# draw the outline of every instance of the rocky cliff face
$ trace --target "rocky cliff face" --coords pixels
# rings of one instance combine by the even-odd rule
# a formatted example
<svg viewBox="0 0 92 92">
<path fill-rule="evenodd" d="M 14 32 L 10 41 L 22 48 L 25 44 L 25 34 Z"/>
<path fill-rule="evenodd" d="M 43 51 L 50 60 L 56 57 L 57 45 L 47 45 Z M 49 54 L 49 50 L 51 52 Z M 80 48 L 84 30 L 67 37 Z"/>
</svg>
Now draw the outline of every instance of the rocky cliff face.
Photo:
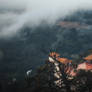
<svg viewBox="0 0 92 92">
<path fill-rule="evenodd" d="M 70 79 L 64 79 L 61 77 L 60 77 L 62 81 L 62 83 L 60 82 L 58 83 L 61 83 L 61 86 L 56 85 L 53 83 L 56 83 L 56 79 L 57 80 L 54 75 L 53 68 L 55 68 L 55 66 L 49 63 L 50 64 L 45 64 L 45 66 L 40 67 L 38 72 L 36 76 L 34 77 L 35 79 L 35 84 L 36 84 L 34 89 L 33 92 L 37 91 L 42 92 L 57 92 L 55 91 L 60 92 L 91 92 L 92 90 L 92 72 L 90 71 L 86 71 L 82 70 L 78 71 L 77 77 L 76 75 L 74 78 Z M 31 87 L 32 89 L 32 84 Z M 64 76 L 66 76 L 65 74 Z"/>
</svg>

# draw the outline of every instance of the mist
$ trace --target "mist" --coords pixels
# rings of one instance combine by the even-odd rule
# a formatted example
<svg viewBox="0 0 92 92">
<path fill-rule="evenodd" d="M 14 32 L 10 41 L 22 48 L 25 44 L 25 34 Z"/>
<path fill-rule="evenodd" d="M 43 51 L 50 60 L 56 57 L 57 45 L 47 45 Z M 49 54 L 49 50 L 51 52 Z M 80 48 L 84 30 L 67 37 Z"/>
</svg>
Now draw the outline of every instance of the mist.
<svg viewBox="0 0 92 92">
<path fill-rule="evenodd" d="M 49 25 L 53 25 L 59 18 L 64 18 L 68 15 L 70 15 L 75 12 L 79 10 L 91 10 L 92 8 L 92 2 L 91 0 L 87 1 L 89 0 L 13 0 L 15 1 L 11 0 L 0 0 L 0 38 L 4 38 L 11 37 L 19 33 L 21 29 L 22 28 L 26 26 L 32 27 L 36 27 L 40 25 L 42 21 L 46 21 Z"/>
</svg>

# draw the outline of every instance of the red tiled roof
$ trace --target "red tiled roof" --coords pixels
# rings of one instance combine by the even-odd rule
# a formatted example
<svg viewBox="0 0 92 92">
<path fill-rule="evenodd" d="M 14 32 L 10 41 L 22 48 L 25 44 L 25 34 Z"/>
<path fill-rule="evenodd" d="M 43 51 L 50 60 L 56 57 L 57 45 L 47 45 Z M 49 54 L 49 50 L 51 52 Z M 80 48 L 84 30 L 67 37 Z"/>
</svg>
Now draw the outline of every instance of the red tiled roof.
<svg viewBox="0 0 92 92">
<path fill-rule="evenodd" d="M 84 62 L 86 63 L 79 64 L 77 70 L 81 70 L 79 69 L 86 70 L 92 70 L 92 64 L 90 63 L 88 63 Z"/>
<path fill-rule="evenodd" d="M 90 61 L 92 60 L 92 54 L 84 58 L 85 60 Z"/>
</svg>

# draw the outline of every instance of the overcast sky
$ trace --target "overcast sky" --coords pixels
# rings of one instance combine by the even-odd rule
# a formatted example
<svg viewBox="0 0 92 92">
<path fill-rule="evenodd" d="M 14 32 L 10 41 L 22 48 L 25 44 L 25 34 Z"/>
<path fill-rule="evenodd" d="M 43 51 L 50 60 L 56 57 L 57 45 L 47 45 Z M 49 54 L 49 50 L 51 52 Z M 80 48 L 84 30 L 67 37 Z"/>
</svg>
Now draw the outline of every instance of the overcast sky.
<svg viewBox="0 0 92 92">
<path fill-rule="evenodd" d="M 53 24 L 57 19 L 65 17 L 67 15 L 69 15 L 74 12 L 81 9 L 85 10 L 90 9 L 91 11 L 92 7 L 92 0 L 0 0 L 0 37 L 9 37 L 14 35 L 18 33 L 21 28 L 27 25 L 32 26 L 36 26 L 40 24 L 42 20 L 44 20 L 51 24 Z"/>
</svg>

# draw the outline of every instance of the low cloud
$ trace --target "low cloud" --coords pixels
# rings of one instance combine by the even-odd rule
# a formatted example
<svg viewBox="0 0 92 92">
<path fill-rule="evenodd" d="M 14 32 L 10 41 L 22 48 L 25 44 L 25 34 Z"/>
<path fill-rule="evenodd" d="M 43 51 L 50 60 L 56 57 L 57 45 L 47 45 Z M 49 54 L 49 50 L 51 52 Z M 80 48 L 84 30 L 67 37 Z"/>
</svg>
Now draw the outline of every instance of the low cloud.
<svg viewBox="0 0 92 92">
<path fill-rule="evenodd" d="M 63 18 L 67 15 L 69 15 L 74 12 L 81 9 L 86 10 L 92 9 L 92 2 L 91 0 L 87 1 L 89 0 L 14 0 L 16 1 L 8 0 L 0 0 L 0 35 L 1 39 L 2 37 L 6 38 L 4 37 L 9 37 L 13 36 L 19 32 L 21 28 L 23 28 L 25 26 L 35 27 L 39 25 L 43 20 L 50 24 L 54 24 L 59 18 Z"/>
</svg>

